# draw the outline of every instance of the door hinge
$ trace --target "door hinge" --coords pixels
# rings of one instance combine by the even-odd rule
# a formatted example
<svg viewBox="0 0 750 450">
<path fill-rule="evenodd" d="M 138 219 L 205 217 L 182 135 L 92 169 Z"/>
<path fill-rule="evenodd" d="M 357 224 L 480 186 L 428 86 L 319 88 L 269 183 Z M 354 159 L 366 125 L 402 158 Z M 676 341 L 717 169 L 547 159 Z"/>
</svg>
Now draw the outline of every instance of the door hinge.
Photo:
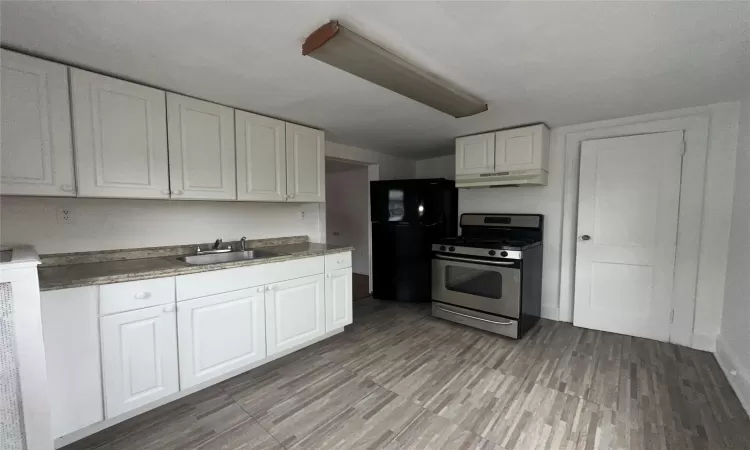
<svg viewBox="0 0 750 450">
<path fill-rule="evenodd" d="M 670 323 L 671 325 L 674 321 L 674 310 L 671 310 L 670 313 Z"/>
</svg>

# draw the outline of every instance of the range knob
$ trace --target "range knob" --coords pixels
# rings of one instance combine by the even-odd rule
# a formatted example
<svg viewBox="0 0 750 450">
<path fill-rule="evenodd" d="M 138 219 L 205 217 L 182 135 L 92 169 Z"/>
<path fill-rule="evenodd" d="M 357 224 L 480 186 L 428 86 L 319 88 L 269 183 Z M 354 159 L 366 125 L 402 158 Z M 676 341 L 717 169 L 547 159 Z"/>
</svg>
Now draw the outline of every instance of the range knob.
<svg viewBox="0 0 750 450">
<path fill-rule="evenodd" d="M 452 246 L 447 249 L 450 251 L 455 251 L 455 247 Z"/>
<path fill-rule="evenodd" d="M 445 251 L 446 249 L 446 247 L 445 246 L 441 246 L 438 248 L 442 251 Z"/>
<path fill-rule="evenodd" d="M 508 256 L 508 252 L 507 251 L 503 251 L 499 254 L 503 257 L 507 257 Z"/>
<path fill-rule="evenodd" d="M 493 256 L 497 253 L 493 250 L 490 250 L 489 253 L 490 256 Z"/>
</svg>

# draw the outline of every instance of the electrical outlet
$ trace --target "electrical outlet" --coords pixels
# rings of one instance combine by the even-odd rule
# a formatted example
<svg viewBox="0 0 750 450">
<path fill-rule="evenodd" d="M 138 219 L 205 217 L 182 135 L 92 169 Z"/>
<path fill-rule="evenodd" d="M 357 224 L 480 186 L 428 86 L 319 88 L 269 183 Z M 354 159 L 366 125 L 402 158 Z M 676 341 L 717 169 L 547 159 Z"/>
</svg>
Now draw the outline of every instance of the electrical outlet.
<svg viewBox="0 0 750 450">
<path fill-rule="evenodd" d="M 57 211 L 57 222 L 60 224 L 70 224 L 74 223 L 74 219 L 73 210 L 67 207 L 65 208 L 59 208 Z"/>
<path fill-rule="evenodd" d="M 304 220 L 305 218 L 305 213 L 303 210 L 301 213 L 301 220 Z"/>
</svg>

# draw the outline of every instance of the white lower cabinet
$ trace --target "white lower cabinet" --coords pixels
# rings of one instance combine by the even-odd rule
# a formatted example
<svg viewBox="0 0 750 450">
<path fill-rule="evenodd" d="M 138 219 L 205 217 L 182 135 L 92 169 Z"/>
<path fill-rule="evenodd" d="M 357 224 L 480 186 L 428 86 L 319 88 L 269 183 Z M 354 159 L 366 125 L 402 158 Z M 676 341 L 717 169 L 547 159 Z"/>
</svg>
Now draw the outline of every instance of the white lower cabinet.
<svg viewBox="0 0 750 450">
<path fill-rule="evenodd" d="M 352 268 L 345 268 L 326 273 L 325 288 L 326 331 L 329 332 L 335 329 L 341 328 L 352 323 L 352 304 L 353 300 L 352 281 Z"/>
<path fill-rule="evenodd" d="M 145 410 L 159 400 L 185 390 L 185 395 L 199 388 L 222 380 L 316 341 L 326 334 L 352 323 L 352 277 L 350 252 L 171 277 L 43 292 L 41 298 L 54 437 L 65 439 L 75 432 L 81 437 L 102 428 L 102 421 L 116 424 L 118 416 L 136 409 Z"/>
<path fill-rule="evenodd" d="M 181 388 L 185 389 L 262 360 L 266 357 L 264 286 L 184 301 L 178 304 L 178 327 L 180 382 Z"/>
<path fill-rule="evenodd" d="M 100 326 L 105 412 L 108 419 L 152 402 L 179 391 L 176 322 L 174 304 L 169 304 L 100 317 Z"/>
<path fill-rule="evenodd" d="M 315 338 L 325 334 L 324 274 L 320 274 L 273 284 L 266 286 L 265 304 L 266 310 L 267 352 L 269 356 L 300 345 Z"/>
</svg>

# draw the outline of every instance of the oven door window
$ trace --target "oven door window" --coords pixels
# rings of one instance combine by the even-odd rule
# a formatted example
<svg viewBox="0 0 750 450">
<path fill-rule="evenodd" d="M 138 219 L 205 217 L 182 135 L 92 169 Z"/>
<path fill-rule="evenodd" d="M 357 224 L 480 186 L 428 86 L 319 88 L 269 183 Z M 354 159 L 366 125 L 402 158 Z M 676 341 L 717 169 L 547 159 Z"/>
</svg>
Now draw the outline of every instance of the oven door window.
<svg viewBox="0 0 750 450">
<path fill-rule="evenodd" d="M 449 265 L 445 267 L 445 289 L 466 294 L 493 299 L 502 299 L 502 294 L 503 277 L 499 272 L 467 267 Z"/>
</svg>

